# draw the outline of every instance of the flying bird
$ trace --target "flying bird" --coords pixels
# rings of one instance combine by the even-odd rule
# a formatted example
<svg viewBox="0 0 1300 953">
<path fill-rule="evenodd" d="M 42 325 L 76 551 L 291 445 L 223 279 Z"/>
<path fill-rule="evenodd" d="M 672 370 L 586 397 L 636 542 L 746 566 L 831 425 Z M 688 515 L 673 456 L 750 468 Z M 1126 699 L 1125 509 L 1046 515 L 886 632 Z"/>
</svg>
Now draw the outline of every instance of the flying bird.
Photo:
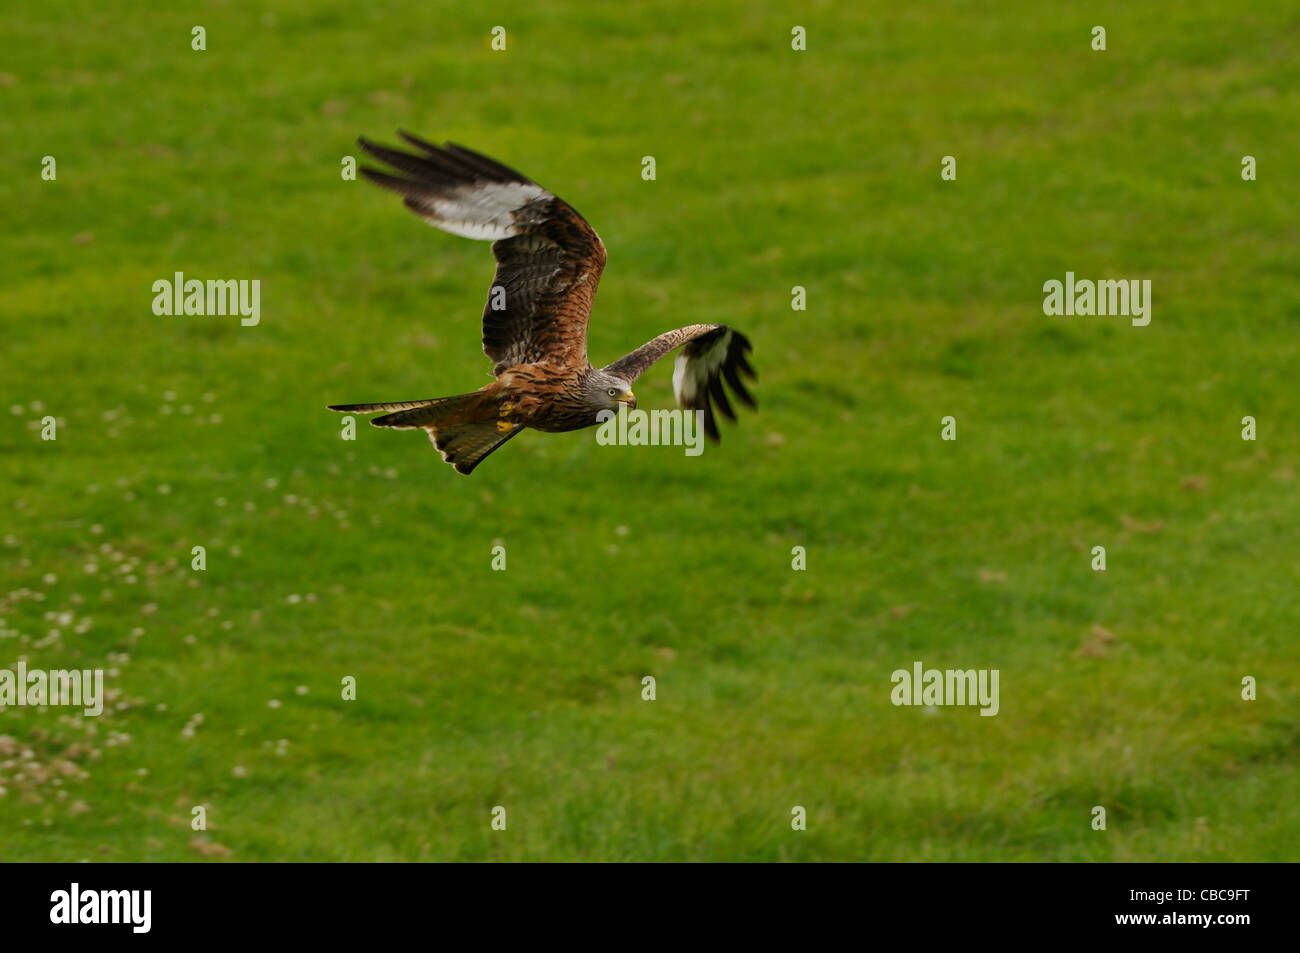
<svg viewBox="0 0 1300 953">
<path fill-rule="evenodd" d="M 330 411 L 384 414 L 370 421 L 375 427 L 425 430 L 444 461 L 466 475 L 500 446 L 525 429 L 562 433 L 596 425 L 600 412 L 637 407 L 632 385 L 660 358 L 681 347 L 672 377 L 679 406 L 703 412 L 705 432 L 716 443 L 719 439 L 713 405 L 730 420 L 736 420 L 723 380 L 741 403 L 756 407 L 740 376 L 757 377 L 746 357 L 752 346 L 743 334 L 723 324 L 695 324 L 668 331 L 602 368 L 593 367 L 587 356 L 587 327 L 593 300 L 606 260 L 605 246 L 596 232 L 571 205 L 518 172 L 490 158 L 449 142 L 441 147 L 404 132 L 398 133 L 417 153 L 380 146 L 361 137 L 358 145 L 401 175 L 362 167 L 365 178 L 404 197 L 406 206 L 432 226 L 469 239 L 490 240 L 497 267 L 482 319 L 482 347 L 493 366 L 494 381 L 472 393 L 433 399 L 329 406 Z"/>
</svg>

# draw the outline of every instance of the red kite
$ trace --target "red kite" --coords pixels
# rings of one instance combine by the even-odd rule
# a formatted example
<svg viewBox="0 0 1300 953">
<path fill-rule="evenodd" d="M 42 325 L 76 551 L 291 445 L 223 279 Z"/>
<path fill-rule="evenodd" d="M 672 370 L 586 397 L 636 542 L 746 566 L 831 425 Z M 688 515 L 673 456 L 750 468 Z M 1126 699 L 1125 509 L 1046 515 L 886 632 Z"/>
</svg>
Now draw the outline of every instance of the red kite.
<svg viewBox="0 0 1300 953">
<path fill-rule="evenodd" d="M 367 168 L 360 170 L 370 181 L 404 196 L 406 206 L 434 227 L 465 237 L 491 241 L 497 268 L 483 317 L 483 351 L 494 363 L 494 381 L 474 393 L 426 400 L 330 406 L 331 411 L 385 414 L 370 421 L 376 427 L 426 430 L 445 462 L 467 475 L 486 457 L 525 428 L 560 433 L 596 425 L 600 412 L 637 407 L 631 385 L 660 358 L 685 344 L 672 376 L 678 405 L 703 412 L 705 431 L 716 443 L 719 437 L 712 404 L 731 421 L 736 419 L 723 385 L 724 378 L 740 402 L 756 407 L 739 375 L 756 376 L 744 355 L 752 348 L 746 336 L 722 324 L 696 324 L 666 332 L 600 370 L 587 357 L 587 329 L 593 298 L 606 261 L 605 244 L 574 207 L 517 172 L 485 156 L 451 143 L 439 147 L 402 131 L 401 137 L 420 152 L 413 154 L 358 140 L 363 149 L 403 174 L 399 176 Z"/>
</svg>

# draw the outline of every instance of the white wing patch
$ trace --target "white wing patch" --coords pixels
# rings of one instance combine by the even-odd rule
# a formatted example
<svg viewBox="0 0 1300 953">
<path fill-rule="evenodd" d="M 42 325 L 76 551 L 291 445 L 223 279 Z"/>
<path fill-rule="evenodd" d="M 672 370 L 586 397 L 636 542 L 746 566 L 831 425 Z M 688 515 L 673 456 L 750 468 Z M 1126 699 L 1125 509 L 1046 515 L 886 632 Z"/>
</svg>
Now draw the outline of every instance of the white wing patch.
<svg viewBox="0 0 1300 953">
<path fill-rule="evenodd" d="M 690 358 L 685 350 L 678 354 L 674 364 L 673 381 L 674 393 L 679 406 L 688 407 L 695 406 L 698 395 L 708 387 L 709 380 L 716 375 L 726 358 L 732 337 L 732 331 L 722 334 L 704 353 Z"/>
<path fill-rule="evenodd" d="M 464 186 L 441 195 L 417 199 L 418 210 L 428 224 L 453 234 L 471 239 L 496 241 L 519 234 L 521 230 L 515 223 L 513 214 L 531 203 L 550 200 L 554 196 L 536 184 L 479 182 L 473 185 Z"/>
<path fill-rule="evenodd" d="M 690 369 L 688 359 L 684 353 L 679 353 L 675 360 L 672 382 L 675 396 L 679 405 L 687 406 L 693 398 L 697 385 L 693 375 L 688 377 Z"/>
</svg>

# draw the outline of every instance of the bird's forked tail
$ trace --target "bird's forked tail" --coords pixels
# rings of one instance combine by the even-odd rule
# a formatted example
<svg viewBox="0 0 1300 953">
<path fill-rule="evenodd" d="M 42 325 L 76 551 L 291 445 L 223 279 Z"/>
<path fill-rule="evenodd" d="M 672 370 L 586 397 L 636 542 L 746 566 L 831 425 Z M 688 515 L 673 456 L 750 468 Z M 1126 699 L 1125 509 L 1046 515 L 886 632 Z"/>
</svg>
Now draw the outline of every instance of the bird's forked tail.
<svg viewBox="0 0 1300 953">
<path fill-rule="evenodd" d="M 361 414 L 385 412 L 383 416 L 371 420 L 372 426 L 395 429 L 424 429 L 444 460 L 462 474 L 469 474 L 486 457 L 524 428 L 518 427 L 504 431 L 498 426 L 500 398 L 477 390 L 472 393 L 428 400 L 328 406 L 332 411 Z"/>
</svg>

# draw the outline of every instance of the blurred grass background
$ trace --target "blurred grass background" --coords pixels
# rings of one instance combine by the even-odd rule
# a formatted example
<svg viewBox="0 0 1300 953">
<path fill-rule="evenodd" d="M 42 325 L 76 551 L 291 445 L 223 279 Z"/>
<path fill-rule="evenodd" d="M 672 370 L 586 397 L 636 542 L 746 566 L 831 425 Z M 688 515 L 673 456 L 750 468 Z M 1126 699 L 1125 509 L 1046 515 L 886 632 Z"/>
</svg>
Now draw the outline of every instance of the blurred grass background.
<svg viewBox="0 0 1300 953">
<path fill-rule="evenodd" d="M 1300 377 L 1297 187 L 1300 12 L 1286 5 L 1196 1 L 1141 4 L 915 3 L 900 9 L 825 3 L 212 3 L 168 11 L 78 0 L 6 13 L 0 62 L 0 319 L 4 336 L 0 394 L 0 666 L 106 667 L 115 703 L 101 720 L 25 708 L 0 711 L 0 860 L 682 860 L 1294 860 L 1300 836 L 1296 377 Z M 604 364 L 670 326 L 723 320 L 752 336 L 761 406 L 697 459 L 667 448 L 597 448 L 593 433 L 520 436 L 465 479 L 441 462 L 423 436 L 361 428 L 348 443 L 325 403 L 444 396 L 486 383 L 478 322 L 493 266 L 487 246 L 428 230 L 389 195 L 339 175 L 358 134 L 390 141 L 396 128 L 463 143 L 513 165 L 573 203 L 601 233 L 610 253 L 591 328 L 591 359 Z M 1001 714 L 892 707 L 890 673 L 920 659 L 929 667 L 1000 669 Z M 1153 322 L 1043 316 L 1041 285 L 1065 274 L 1153 281 Z M 152 284 L 172 276 L 260 279 L 262 320 L 154 316 Z M 671 406 L 669 364 L 637 386 L 642 407 Z M 494 543 L 507 546 L 508 571 L 489 571 Z M 508 831 L 489 830 L 492 806 L 508 808 Z M 39 439 L 44 415 L 60 420 L 57 442 Z M 942 156 L 957 157 L 958 181 L 940 181 Z M 942 416 L 957 418 L 958 440 L 939 441 Z M 1090 571 L 1094 545 L 1107 547 L 1108 572 Z M 1259 679 L 1258 701 L 1239 700 L 1245 675 Z M 791 831 L 792 806 L 808 808 L 808 831 Z M 792 286 L 808 289 L 808 311 L 790 310 Z M 194 545 L 207 547 L 207 572 L 189 570 Z M 1258 158 L 1259 181 L 1240 179 L 1245 154 Z M 791 571 L 791 547 L 807 548 L 808 571 Z M 1092 26 L 1106 26 L 1108 51 L 1090 49 Z M 342 677 L 357 678 L 357 701 L 339 700 Z M 807 52 L 791 51 L 792 26 L 807 28 Z M 641 701 L 642 676 L 657 677 L 657 701 Z M 1091 830 L 1092 806 L 1108 808 L 1108 830 Z M 57 158 L 57 181 L 40 180 L 42 156 Z M 489 48 L 494 25 L 507 28 L 507 52 Z M 191 807 L 202 804 L 209 830 L 190 830 Z M 1258 419 L 1259 440 L 1240 439 L 1246 414 Z M 192 26 L 206 28 L 206 52 L 190 50 Z M 641 180 L 642 156 L 656 157 L 657 181 Z"/>
</svg>

